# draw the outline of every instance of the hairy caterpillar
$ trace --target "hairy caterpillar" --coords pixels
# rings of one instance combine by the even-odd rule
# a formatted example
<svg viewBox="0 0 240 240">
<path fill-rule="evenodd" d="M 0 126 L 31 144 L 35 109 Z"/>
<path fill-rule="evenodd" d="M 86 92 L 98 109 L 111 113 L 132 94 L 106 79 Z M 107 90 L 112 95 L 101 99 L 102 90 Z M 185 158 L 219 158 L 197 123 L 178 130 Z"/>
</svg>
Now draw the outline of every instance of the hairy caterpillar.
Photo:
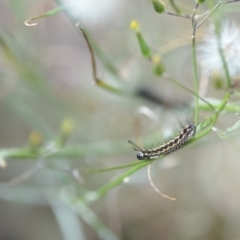
<svg viewBox="0 0 240 240">
<path fill-rule="evenodd" d="M 189 139 L 195 135 L 196 130 L 196 126 L 192 124 L 189 124 L 184 127 L 183 128 L 179 135 L 175 137 L 166 143 L 155 148 L 149 149 L 143 149 L 138 146 L 133 142 L 131 140 L 127 141 L 131 144 L 136 147 L 135 151 L 138 151 L 137 155 L 137 159 L 142 160 L 152 160 L 157 158 L 163 155 L 167 155 L 177 150 L 185 145 L 185 144 Z"/>
</svg>

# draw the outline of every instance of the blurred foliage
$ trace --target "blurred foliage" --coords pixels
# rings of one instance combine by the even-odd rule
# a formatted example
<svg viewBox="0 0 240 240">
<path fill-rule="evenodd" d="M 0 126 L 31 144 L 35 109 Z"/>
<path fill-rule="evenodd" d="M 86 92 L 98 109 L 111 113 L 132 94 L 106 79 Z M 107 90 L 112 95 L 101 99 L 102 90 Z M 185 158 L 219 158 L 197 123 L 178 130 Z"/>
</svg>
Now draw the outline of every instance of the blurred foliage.
<svg viewBox="0 0 240 240">
<path fill-rule="evenodd" d="M 201 72 L 201 66 L 197 66 L 198 61 L 198 47 L 212 21 L 216 29 L 222 19 L 239 20 L 239 1 L 185 1 L 141 1 L 137 2 L 104 0 L 100 5 L 96 0 L 82 1 L 27 1 L 5 0 L 0 3 L 1 22 L 0 33 L 0 127 L 1 134 L 0 149 L 0 197 L 1 201 L 0 214 L 0 239 L 149 239 L 237 239 L 240 234 L 237 221 L 240 209 L 238 205 L 240 198 L 238 173 L 239 159 L 238 135 L 239 121 L 233 113 L 240 112 L 238 80 L 231 77 L 225 52 L 218 46 L 223 66 L 224 77 L 219 76 L 224 83 L 221 88 Z M 127 143 L 127 139 L 135 139 L 147 146 L 161 136 L 165 139 L 175 126 L 186 122 L 186 113 L 191 116 L 195 111 L 196 136 L 187 142 L 188 147 L 155 161 L 136 161 L 131 145 Z M 145 166 L 152 164 L 152 176 L 156 185 L 178 199 L 174 203 L 158 196 L 149 183 Z M 217 134 L 210 135 L 213 129 Z"/>
</svg>

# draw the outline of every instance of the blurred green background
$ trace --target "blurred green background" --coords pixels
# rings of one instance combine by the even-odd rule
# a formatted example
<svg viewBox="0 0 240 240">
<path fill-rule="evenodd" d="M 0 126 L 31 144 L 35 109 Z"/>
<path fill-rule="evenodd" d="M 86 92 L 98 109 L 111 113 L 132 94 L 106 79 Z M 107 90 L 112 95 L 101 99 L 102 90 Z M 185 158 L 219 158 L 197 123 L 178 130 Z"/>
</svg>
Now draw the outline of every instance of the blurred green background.
<svg viewBox="0 0 240 240">
<path fill-rule="evenodd" d="M 58 3 L 53 1 L 1 0 L 0 5 L 0 138 L 1 157 L 5 150 L 20 150 L 29 145 L 29 137 L 41 138 L 46 154 L 54 152 L 53 146 L 61 135 L 61 127 L 64 121 L 75 126 L 66 144 L 49 157 L 42 156 L 37 159 L 32 157 L 13 157 L 6 160 L 7 166 L 0 168 L 0 240 L 81 239 L 110 239 L 143 240 L 148 239 L 175 240 L 209 240 L 215 239 L 240 240 L 240 207 L 239 150 L 213 133 L 201 140 L 152 164 L 152 177 L 155 183 L 164 193 L 177 198 L 176 202 L 159 197 L 150 185 L 147 175 L 147 168 L 143 168 L 125 179 L 123 183 L 108 191 L 100 197 L 95 195 L 95 191 L 127 169 L 98 173 L 86 173 L 85 168 L 110 167 L 136 162 L 135 153 L 132 146 L 126 142 L 130 139 L 157 144 L 172 130 L 179 128 L 179 121 L 185 123 L 193 114 L 189 106 L 193 101 L 193 96 L 177 86 L 153 75 L 151 64 L 141 55 L 135 34 L 128 27 L 133 18 L 140 22 L 142 32 L 149 45 L 156 53 L 160 54 L 168 72 L 181 83 L 193 90 L 191 48 L 191 24 L 188 20 L 167 15 L 158 15 L 153 9 L 151 1 L 126 1 L 96 0 L 80 1 L 72 8 L 67 5 L 65 11 L 60 12 L 54 16 L 37 20 L 38 25 L 34 27 L 24 26 L 24 20 L 56 8 Z M 127 94 L 118 94 L 101 88 L 93 82 L 89 49 L 82 35 L 75 26 L 77 19 L 82 24 L 94 46 L 96 54 L 98 77 L 110 85 L 123 87 Z M 222 18 L 231 20 L 238 24 L 240 8 L 239 2 L 222 6 L 218 11 Z M 220 118 L 217 127 L 223 130 L 232 125 L 239 119 L 235 116 L 230 114 Z M 194 6 L 194 2 L 185 0 L 176 2 L 186 14 L 190 14 Z M 210 23 L 206 22 L 197 33 L 198 44 Z M 222 95 L 210 86 L 208 96 L 217 97 Z M 232 136 L 235 146 L 239 144 L 239 136 L 236 131 Z M 207 11 L 207 5 L 199 7 L 199 12 Z M 208 115 L 204 112 L 200 113 L 202 119 Z M 171 10 L 170 3 L 166 1 L 167 8 Z M 154 96 L 154 102 L 148 95 Z"/>
</svg>

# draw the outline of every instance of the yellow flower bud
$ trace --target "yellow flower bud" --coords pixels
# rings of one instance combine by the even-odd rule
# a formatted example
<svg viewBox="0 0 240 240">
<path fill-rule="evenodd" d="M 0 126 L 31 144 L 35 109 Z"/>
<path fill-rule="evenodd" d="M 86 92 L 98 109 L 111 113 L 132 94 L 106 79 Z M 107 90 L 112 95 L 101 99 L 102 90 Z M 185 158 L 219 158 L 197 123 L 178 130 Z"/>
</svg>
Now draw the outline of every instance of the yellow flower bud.
<svg viewBox="0 0 240 240">
<path fill-rule="evenodd" d="M 38 147 L 40 147 L 42 143 L 42 137 L 41 133 L 37 132 L 38 131 L 34 131 L 30 133 L 28 141 L 30 145 L 31 146 L 35 148 Z"/>
<path fill-rule="evenodd" d="M 133 31 L 137 31 L 139 27 L 139 23 L 135 20 L 132 20 L 130 24 L 130 29 L 135 30 Z"/>
</svg>

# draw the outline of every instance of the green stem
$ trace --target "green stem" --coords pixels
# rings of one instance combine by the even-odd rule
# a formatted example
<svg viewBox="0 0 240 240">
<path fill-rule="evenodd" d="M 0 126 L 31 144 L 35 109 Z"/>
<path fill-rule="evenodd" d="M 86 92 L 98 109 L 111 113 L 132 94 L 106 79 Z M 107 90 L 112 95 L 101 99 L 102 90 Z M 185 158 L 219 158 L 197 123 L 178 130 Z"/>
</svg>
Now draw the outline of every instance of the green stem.
<svg viewBox="0 0 240 240">
<path fill-rule="evenodd" d="M 206 129 L 202 131 L 194 138 L 189 141 L 188 144 L 198 140 L 199 139 L 206 135 L 211 131 L 213 126 L 215 125 L 218 118 L 221 113 L 224 109 L 226 105 L 227 104 L 230 97 L 230 92 L 227 92 L 224 97 L 221 104 L 219 106 L 216 113 L 215 112 L 211 118 L 210 117 L 211 123 Z"/>
<path fill-rule="evenodd" d="M 139 161 L 135 161 L 137 162 L 130 163 L 123 165 L 112 167 L 103 168 L 85 169 L 81 169 L 81 172 L 90 173 L 96 173 L 105 172 L 109 171 L 122 169 L 138 165 L 141 163 Z"/>
<path fill-rule="evenodd" d="M 174 0 L 170 0 L 170 2 L 169 0 L 170 4 L 176 13 L 180 15 L 181 13 L 181 11 L 179 7 L 175 4 Z"/>
<path fill-rule="evenodd" d="M 203 98 L 198 95 L 194 94 L 196 93 L 184 85 L 177 81 L 172 78 L 169 74 L 165 73 L 164 72 L 163 79 L 168 80 L 169 80 L 174 84 L 178 86 L 188 92 L 192 94 L 208 105 L 213 111 L 215 111 L 215 107 L 209 102 Z"/>
<path fill-rule="evenodd" d="M 116 178 L 112 181 L 109 182 L 97 190 L 96 193 L 99 199 L 100 198 L 102 197 L 112 189 L 117 186 L 121 184 L 124 180 L 126 178 L 133 174 L 135 172 L 151 163 L 151 161 L 146 161 L 142 162 L 138 162 L 140 163 L 136 166 L 135 166 L 124 173 Z"/>
<path fill-rule="evenodd" d="M 196 126 L 198 122 L 199 110 L 199 100 L 198 96 L 199 91 L 198 80 L 197 63 L 196 54 L 196 36 L 195 38 L 196 32 L 196 24 L 194 19 L 193 21 L 193 25 L 192 44 L 192 52 L 193 66 L 194 80 L 195 98 L 195 124 Z"/>
<path fill-rule="evenodd" d="M 29 148 L 18 149 L 16 148 L 11 148 L 9 149 L 0 149 L 0 157 L 6 159 L 6 158 L 9 159 L 35 159 L 35 160 L 37 159 L 37 155 L 35 153 L 31 152 Z"/>
<path fill-rule="evenodd" d="M 68 158 L 70 159 L 79 158 L 83 157 L 87 155 L 91 155 L 105 156 L 109 154 L 120 153 L 122 154 L 128 150 L 127 145 L 122 143 L 124 141 L 114 141 L 110 142 L 106 142 L 89 144 L 90 143 L 73 146 L 66 146 L 63 148 L 49 147 L 53 144 L 51 143 L 40 150 L 38 153 L 32 152 L 30 148 L 24 148 L 20 149 L 16 148 L 4 149 L 0 149 L 0 157 L 8 160 L 17 159 L 28 159 L 35 160 L 39 157 L 46 159 L 60 159 L 58 158 L 64 159 Z"/>
<path fill-rule="evenodd" d="M 212 10 L 208 12 L 208 13 L 197 26 L 197 29 L 201 26 L 210 15 L 221 5 L 221 2 L 218 2 Z"/>
<path fill-rule="evenodd" d="M 238 105 L 236 105 L 232 103 L 229 103 L 225 106 L 224 111 L 228 113 L 233 113 L 240 112 L 240 106 Z M 211 111 L 213 109 L 209 107 L 210 106 L 202 102 L 200 102 L 199 105 L 199 109 L 207 111 Z M 219 106 L 219 104 L 213 102 L 210 104 L 216 108 L 220 107 Z"/>
<path fill-rule="evenodd" d="M 196 126 L 198 122 L 199 112 L 199 95 L 198 76 L 197 67 L 196 50 L 196 27 L 197 21 L 195 17 L 195 15 L 199 5 L 197 2 L 191 16 L 192 26 L 192 54 L 193 68 L 194 80 L 195 98 L 195 124 Z"/>
<path fill-rule="evenodd" d="M 49 17 L 53 16 L 59 12 L 63 9 L 63 6 L 58 6 L 60 7 L 57 7 L 42 14 L 34 17 L 29 18 L 24 22 L 26 26 L 34 26 L 38 24 L 32 21 L 34 21 L 45 17 Z"/>
<path fill-rule="evenodd" d="M 232 88 L 231 79 L 228 66 L 226 60 L 225 56 L 223 52 L 223 50 L 221 46 L 221 41 L 220 36 L 217 36 L 218 48 L 222 63 L 223 63 L 223 67 L 226 79 L 227 79 L 227 85 L 230 90 L 231 86 Z"/>
</svg>

